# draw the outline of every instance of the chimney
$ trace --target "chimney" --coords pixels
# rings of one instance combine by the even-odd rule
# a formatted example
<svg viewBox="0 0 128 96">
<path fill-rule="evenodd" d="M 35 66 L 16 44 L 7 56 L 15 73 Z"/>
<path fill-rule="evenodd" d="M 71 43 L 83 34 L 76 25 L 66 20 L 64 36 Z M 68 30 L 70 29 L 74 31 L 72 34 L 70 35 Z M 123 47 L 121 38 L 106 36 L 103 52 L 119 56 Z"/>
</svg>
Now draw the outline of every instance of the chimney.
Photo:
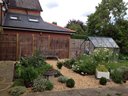
<svg viewBox="0 0 128 96">
<path fill-rule="evenodd" d="M 57 22 L 52 22 L 52 24 L 57 25 Z"/>
</svg>

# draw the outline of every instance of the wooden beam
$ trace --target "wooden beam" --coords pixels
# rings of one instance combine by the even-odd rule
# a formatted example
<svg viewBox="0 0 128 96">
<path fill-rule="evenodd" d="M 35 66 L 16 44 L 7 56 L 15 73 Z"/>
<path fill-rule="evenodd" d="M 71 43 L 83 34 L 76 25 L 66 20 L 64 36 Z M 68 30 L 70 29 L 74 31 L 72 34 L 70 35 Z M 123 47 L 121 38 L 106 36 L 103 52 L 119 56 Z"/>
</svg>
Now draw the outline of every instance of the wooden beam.
<svg viewBox="0 0 128 96">
<path fill-rule="evenodd" d="M 17 33 L 16 36 L 16 60 L 19 60 L 19 33 Z"/>
<path fill-rule="evenodd" d="M 34 54 L 35 50 L 35 41 L 34 43 L 35 39 L 35 35 L 33 33 L 32 36 L 32 45 L 33 49 L 32 47 L 33 52 L 32 55 Z"/>
</svg>

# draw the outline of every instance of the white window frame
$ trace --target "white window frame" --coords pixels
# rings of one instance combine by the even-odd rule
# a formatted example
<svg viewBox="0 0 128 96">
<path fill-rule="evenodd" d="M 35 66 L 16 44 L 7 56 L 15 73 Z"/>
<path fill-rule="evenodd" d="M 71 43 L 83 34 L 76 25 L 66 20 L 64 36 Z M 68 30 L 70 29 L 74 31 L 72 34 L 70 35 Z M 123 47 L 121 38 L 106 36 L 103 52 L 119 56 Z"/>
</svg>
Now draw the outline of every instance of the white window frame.
<svg viewBox="0 0 128 96">
<path fill-rule="evenodd" d="M 34 18 L 29 18 L 27 19 L 31 22 L 39 22 L 39 20 Z"/>
<path fill-rule="evenodd" d="M 18 16 L 10 16 L 10 19 L 13 20 L 18 20 Z"/>
</svg>

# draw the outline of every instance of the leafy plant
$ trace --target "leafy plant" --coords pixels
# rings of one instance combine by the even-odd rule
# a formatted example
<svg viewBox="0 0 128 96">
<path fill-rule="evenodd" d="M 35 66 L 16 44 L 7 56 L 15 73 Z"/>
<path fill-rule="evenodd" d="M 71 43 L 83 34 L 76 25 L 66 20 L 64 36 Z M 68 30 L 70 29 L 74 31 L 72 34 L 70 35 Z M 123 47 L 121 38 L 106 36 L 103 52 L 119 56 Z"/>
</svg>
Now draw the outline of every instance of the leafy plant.
<svg viewBox="0 0 128 96">
<path fill-rule="evenodd" d="M 72 70 L 76 72 L 82 74 L 80 73 L 89 74 L 91 75 L 95 73 L 95 70 L 97 65 L 94 61 L 92 56 L 91 55 L 87 55 L 85 54 L 81 56 L 80 56 L 73 66 L 72 65 Z"/>
<path fill-rule="evenodd" d="M 19 96 L 24 93 L 26 92 L 26 88 L 22 86 L 15 86 L 17 87 L 12 87 L 9 92 L 10 95 L 13 96 Z"/>
<path fill-rule="evenodd" d="M 31 87 L 33 83 L 34 78 L 35 79 L 40 75 L 47 71 L 51 68 L 51 66 L 45 62 L 43 57 L 42 54 L 39 54 L 42 52 L 36 51 L 33 56 L 29 57 L 23 57 L 21 58 L 19 63 L 17 64 L 16 65 L 16 72 L 15 72 L 17 76 L 16 77 L 23 79 L 26 86 L 27 87 Z"/>
<path fill-rule="evenodd" d="M 65 67 L 71 69 L 72 67 L 75 63 L 75 59 L 69 59 L 71 60 L 66 60 L 63 64 Z"/>
<path fill-rule="evenodd" d="M 38 78 L 34 80 L 33 85 L 32 91 L 33 90 L 35 92 L 40 92 L 45 91 L 46 87 L 46 85 L 47 79 L 46 79 L 42 77 L 38 77 Z"/>
<path fill-rule="evenodd" d="M 46 83 L 46 90 L 52 90 L 54 86 L 53 83 L 52 83 L 48 80 Z"/>
<path fill-rule="evenodd" d="M 57 68 L 60 69 L 62 68 L 63 64 L 63 62 L 57 62 Z"/>
<path fill-rule="evenodd" d="M 35 92 L 42 92 L 46 90 L 50 90 L 53 89 L 53 84 L 48 80 L 43 77 L 41 77 L 39 76 L 38 78 L 34 80 L 33 86 L 32 90 Z"/>
<path fill-rule="evenodd" d="M 106 48 L 98 48 L 100 49 L 95 49 L 92 55 L 94 60 L 99 64 L 100 63 L 101 64 L 108 63 L 114 60 L 113 56 L 113 52 L 110 50 Z"/>
<path fill-rule="evenodd" d="M 101 80 L 98 82 L 102 85 L 106 85 L 107 81 L 107 79 L 103 77 L 99 79 Z"/>
<path fill-rule="evenodd" d="M 58 70 L 56 70 L 54 76 L 55 77 L 57 77 L 62 76 L 61 72 Z"/>
<path fill-rule="evenodd" d="M 12 87 L 17 86 L 24 86 L 24 82 L 23 79 L 16 79 L 13 84 Z"/>
<path fill-rule="evenodd" d="M 60 76 L 58 79 L 58 81 L 62 83 L 67 83 L 65 82 L 69 79 L 68 78 L 64 76 Z"/>
<path fill-rule="evenodd" d="M 112 80 L 116 83 L 122 83 L 123 81 L 123 76 L 122 72 L 116 69 L 111 72 L 111 76 Z"/>
<path fill-rule="evenodd" d="M 66 82 L 66 86 L 70 88 L 73 88 L 75 85 L 75 81 L 72 79 L 68 79 Z"/>
</svg>

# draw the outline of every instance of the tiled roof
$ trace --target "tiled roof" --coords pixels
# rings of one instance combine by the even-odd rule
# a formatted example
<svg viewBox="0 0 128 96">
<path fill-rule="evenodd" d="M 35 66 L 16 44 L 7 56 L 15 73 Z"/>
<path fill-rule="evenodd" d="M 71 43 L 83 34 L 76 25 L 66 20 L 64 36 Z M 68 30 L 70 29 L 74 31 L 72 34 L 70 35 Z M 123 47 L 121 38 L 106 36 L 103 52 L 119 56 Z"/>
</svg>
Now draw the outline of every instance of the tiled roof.
<svg viewBox="0 0 128 96">
<path fill-rule="evenodd" d="M 5 20 L 3 26 L 6 27 L 16 28 L 27 29 L 35 30 L 39 30 L 43 32 L 44 31 L 49 31 L 63 33 L 67 33 L 69 34 L 71 32 L 75 32 L 66 28 L 60 27 L 56 25 L 48 23 L 42 20 L 44 19 L 40 18 L 42 17 L 40 16 L 27 15 L 23 14 L 11 13 L 7 13 L 6 18 L 5 16 Z"/>
<path fill-rule="evenodd" d="M 37 10 L 41 11 L 42 9 L 40 5 L 39 0 L 5 0 L 8 4 L 9 7 L 21 8 L 33 10 Z"/>
</svg>

